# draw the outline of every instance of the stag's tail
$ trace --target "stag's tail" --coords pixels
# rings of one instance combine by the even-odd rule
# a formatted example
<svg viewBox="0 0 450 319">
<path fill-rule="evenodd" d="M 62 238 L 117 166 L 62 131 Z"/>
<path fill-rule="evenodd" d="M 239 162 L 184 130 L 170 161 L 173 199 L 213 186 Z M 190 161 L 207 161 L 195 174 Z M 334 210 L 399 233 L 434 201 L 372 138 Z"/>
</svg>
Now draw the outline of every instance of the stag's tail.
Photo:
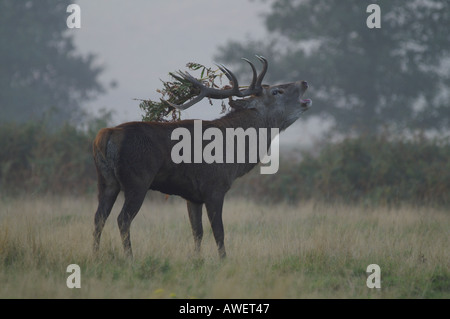
<svg viewBox="0 0 450 319">
<path fill-rule="evenodd" d="M 118 150 L 119 150 L 123 135 L 120 129 L 114 128 L 102 128 L 98 133 L 93 143 L 93 154 L 98 173 L 106 177 L 111 174 L 115 175 L 115 167 L 117 167 Z"/>
<path fill-rule="evenodd" d="M 111 135 L 113 131 L 112 129 L 108 128 L 102 128 L 98 133 L 93 143 L 93 150 L 94 158 L 96 162 L 101 159 L 98 157 L 100 156 L 102 160 L 106 160 L 107 144 Z"/>
</svg>

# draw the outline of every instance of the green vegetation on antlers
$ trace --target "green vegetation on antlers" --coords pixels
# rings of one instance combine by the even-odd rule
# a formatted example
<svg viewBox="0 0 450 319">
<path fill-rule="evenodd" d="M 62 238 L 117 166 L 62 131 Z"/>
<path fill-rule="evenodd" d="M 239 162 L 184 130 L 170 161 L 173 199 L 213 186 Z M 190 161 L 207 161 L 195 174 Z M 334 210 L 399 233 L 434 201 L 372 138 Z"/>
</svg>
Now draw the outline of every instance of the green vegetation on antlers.
<svg viewBox="0 0 450 319">
<path fill-rule="evenodd" d="M 139 100 L 142 102 L 139 105 L 140 109 L 144 111 L 144 115 L 142 117 L 142 121 L 156 121 L 160 122 L 177 121 L 181 119 L 180 111 L 169 104 L 168 102 L 180 105 L 199 94 L 199 90 L 193 86 L 190 82 L 173 72 L 169 72 L 169 75 L 174 79 L 170 81 L 162 81 L 163 85 L 163 89 L 155 90 L 162 95 L 159 101 L 145 100 Z M 198 63 L 190 62 L 185 66 L 192 71 L 200 71 L 200 78 L 197 79 L 208 87 L 219 87 L 215 82 L 217 78 L 221 83 L 223 74 L 219 69 L 213 69 Z M 226 105 L 222 101 L 222 109 L 225 110 Z"/>
</svg>

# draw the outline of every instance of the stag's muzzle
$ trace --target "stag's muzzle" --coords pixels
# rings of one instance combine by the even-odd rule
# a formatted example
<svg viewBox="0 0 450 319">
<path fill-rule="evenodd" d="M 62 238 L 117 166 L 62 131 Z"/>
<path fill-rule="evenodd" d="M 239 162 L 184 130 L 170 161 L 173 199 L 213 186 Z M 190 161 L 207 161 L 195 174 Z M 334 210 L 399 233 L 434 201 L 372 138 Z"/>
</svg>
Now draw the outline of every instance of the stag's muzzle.
<svg viewBox="0 0 450 319">
<path fill-rule="evenodd" d="M 300 84 L 301 89 L 300 100 L 301 107 L 305 109 L 305 110 L 312 106 L 312 100 L 310 99 L 302 99 L 302 97 L 308 88 L 309 87 L 307 81 L 301 81 Z"/>
</svg>

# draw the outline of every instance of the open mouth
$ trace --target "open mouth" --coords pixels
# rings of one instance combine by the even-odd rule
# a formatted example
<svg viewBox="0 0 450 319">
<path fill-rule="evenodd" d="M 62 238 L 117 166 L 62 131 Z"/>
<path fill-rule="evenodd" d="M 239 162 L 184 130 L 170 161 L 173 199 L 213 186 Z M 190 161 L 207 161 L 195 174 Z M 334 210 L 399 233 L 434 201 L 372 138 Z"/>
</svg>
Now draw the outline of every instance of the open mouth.
<svg viewBox="0 0 450 319">
<path fill-rule="evenodd" d="M 303 109 L 306 110 L 310 107 L 312 106 L 312 100 L 310 99 L 303 99 L 301 98 L 306 91 L 308 87 L 308 83 L 306 81 L 302 81 L 301 84 L 302 88 L 300 98 L 300 104 Z"/>
<path fill-rule="evenodd" d="M 312 104 L 312 100 L 310 99 L 300 99 L 300 103 L 302 108 L 304 108 L 309 109 L 307 108 L 311 107 Z"/>
</svg>

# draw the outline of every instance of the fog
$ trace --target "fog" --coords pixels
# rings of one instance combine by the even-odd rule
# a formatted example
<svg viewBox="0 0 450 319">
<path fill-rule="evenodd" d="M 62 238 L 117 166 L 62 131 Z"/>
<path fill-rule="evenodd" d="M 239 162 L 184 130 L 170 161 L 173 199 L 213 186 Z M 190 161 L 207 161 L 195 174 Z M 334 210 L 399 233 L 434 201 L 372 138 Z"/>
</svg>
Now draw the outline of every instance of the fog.
<svg viewBox="0 0 450 319">
<path fill-rule="evenodd" d="M 74 35 L 76 47 L 81 54 L 93 53 L 98 56 L 97 63 L 106 67 L 100 78 L 103 83 L 117 82 L 117 87 L 111 88 L 97 99 L 86 104 L 85 109 L 94 113 L 101 109 L 113 110 L 113 125 L 126 121 L 141 120 L 142 111 L 138 108 L 139 102 L 133 99 L 159 99 L 160 95 L 155 90 L 162 87 L 161 80 L 169 79 L 168 72 L 184 69 L 187 62 L 196 62 L 213 67 L 214 57 L 219 47 L 229 40 L 259 39 L 267 36 L 262 14 L 269 10 L 269 4 L 261 1 L 242 1 L 192 0 L 188 1 L 160 0 L 145 1 L 139 0 L 128 2 L 113 0 L 81 0 L 77 2 L 81 9 L 81 28 L 68 30 Z M 280 139 L 281 145 L 308 144 L 312 137 L 305 132 L 317 132 L 322 125 L 316 120 L 309 123 L 303 121 L 282 134 Z M 221 116 L 220 102 L 211 107 L 207 101 L 203 101 L 182 113 L 183 118 L 213 119 Z"/>
<path fill-rule="evenodd" d="M 168 72 L 184 68 L 187 62 L 197 62 L 206 65 L 214 65 L 213 57 L 220 46 L 230 39 L 244 39 L 248 36 L 263 37 L 265 30 L 259 15 L 265 10 L 261 2 L 196 0 L 192 1 L 155 0 L 151 1 L 136 0 L 131 3 L 117 0 L 110 1 L 102 0 L 94 1 L 82 0 L 77 2 L 81 8 L 82 25 L 80 29 L 72 29 L 77 47 L 81 53 L 94 53 L 98 55 L 98 62 L 106 67 L 101 77 L 106 84 L 115 79 L 119 85 L 86 106 L 93 111 L 103 108 L 111 109 L 115 111 L 114 121 L 140 120 L 141 114 L 138 104 L 133 98 L 148 99 L 158 99 L 160 95 L 155 90 L 162 87 L 160 79 L 169 79 Z M 184 117 L 194 117 L 204 119 L 214 118 L 220 115 L 221 108 L 209 106 L 209 103 L 201 103 L 186 111 Z"/>
</svg>

